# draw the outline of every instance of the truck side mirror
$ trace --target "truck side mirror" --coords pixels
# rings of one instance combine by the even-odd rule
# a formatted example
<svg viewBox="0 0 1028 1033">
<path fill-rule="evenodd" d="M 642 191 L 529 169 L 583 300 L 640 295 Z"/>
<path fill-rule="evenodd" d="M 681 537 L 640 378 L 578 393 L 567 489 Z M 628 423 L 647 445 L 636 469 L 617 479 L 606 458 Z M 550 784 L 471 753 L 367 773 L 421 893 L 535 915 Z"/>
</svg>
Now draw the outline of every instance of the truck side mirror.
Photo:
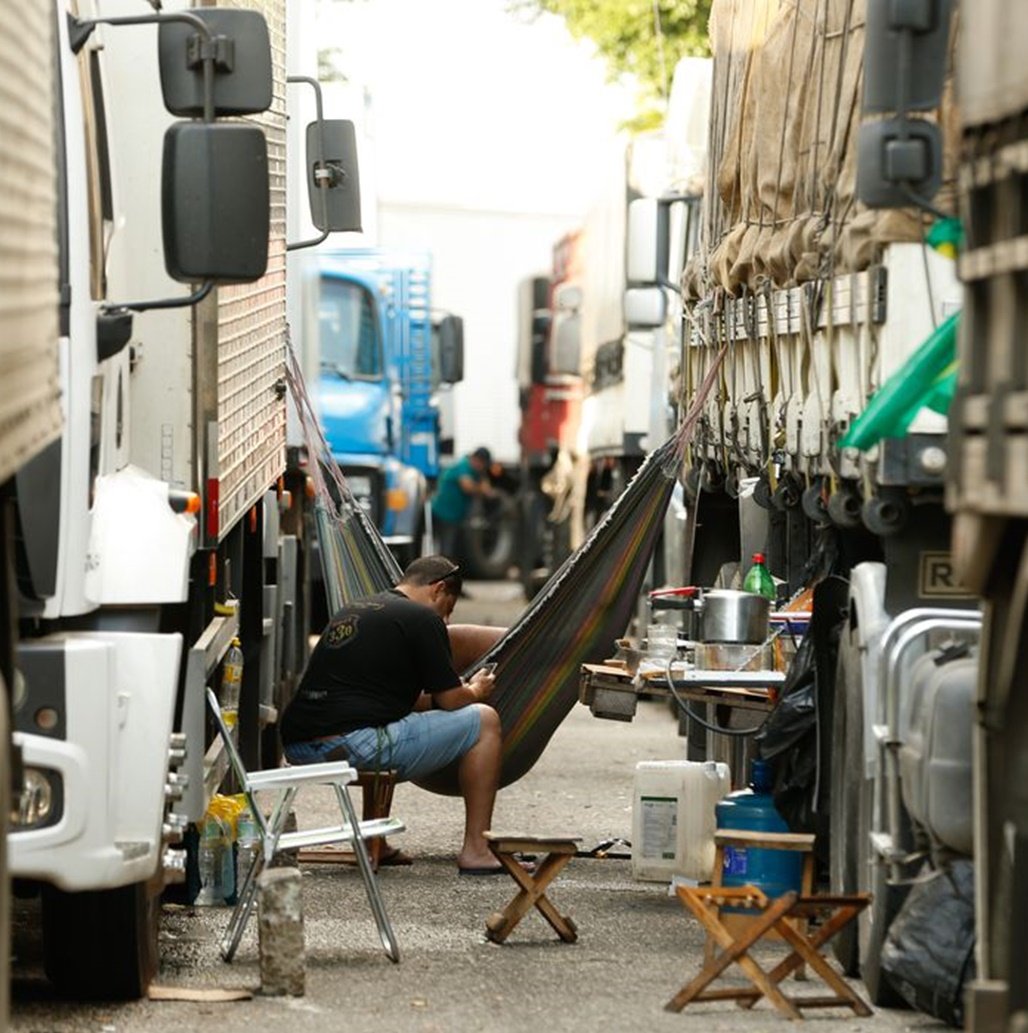
<svg viewBox="0 0 1028 1033">
<path fill-rule="evenodd" d="M 453 315 L 447 315 L 439 321 L 437 336 L 437 356 L 440 382 L 454 384 L 463 380 L 463 318 Z"/>
<path fill-rule="evenodd" d="M 630 288 L 625 292 L 623 309 L 625 321 L 629 329 L 651 329 L 663 326 L 667 316 L 667 295 L 659 286 Z"/>
<path fill-rule="evenodd" d="M 952 6 L 952 0 L 868 0 L 865 37 L 863 113 L 872 115 L 893 114 L 889 118 L 863 123 L 858 134 L 857 196 L 871 208 L 888 208 L 927 203 L 938 191 L 942 177 L 942 135 L 937 125 L 908 115 L 913 111 L 928 111 L 940 104 L 945 75 Z"/>
<path fill-rule="evenodd" d="M 321 232 L 358 231 L 362 230 L 356 136 L 353 122 L 348 120 L 322 120 L 319 140 L 319 124 L 316 120 L 307 125 L 306 143 L 307 180 L 312 223 Z"/>
<path fill-rule="evenodd" d="M 858 137 L 858 156 L 857 195 L 870 208 L 889 208 L 909 206 L 912 202 L 911 193 L 928 200 L 938 192 L 942 181 L 942 135 L 938 126 L 925 120 L 897 117 L 861 125 Z"/>
<path fill-rule="evenodd" d="M 660 204 L 656 198 L 640 198 L 630 202 L 628 210 L 626 274 L 629 283 L 646 284 L 662 284 L 666 278 L 669 259 L 669 213 L 668 206 Z"/>
<path fill-rule="evenodd" d="M 267 110 L 272 104 L 273 82 L 270 40 L 265 18 L 256 11 L 212 7 L 190 9 L 189 13 L 203 20 L 213 36 L 215 74 L 213 86 L 214 117 L 253 114 Z M 195 27 L 180 21 L 160 21 L 158 33 L 158 51 L 160 75 L 164 104 L 168 111 L 180 118 L 204 116 L 204 84 L 203 61 L 205 44 Z"/>
<path fill-rule="evenodd" d="M 865 33 L 863 113 L 907 112 L 931 110 L 939 105 L 944 82 L 950 26 L 952 0 L 867 0 L 867 19 Z"/>
<path fill-rule="evenodd" d="M 166 269 L 172 278 L 180 282 L 244 283 L 263 277 L 267 264 L 269 228 L 269 184 L 267 146 L 263 132 L 258 127 L 239 124 L 212 124 L 196 122 L 177 122 L 165 133 L 162 174 L 163 237 Z"/>
<path fill-rule="evenodd" d="M 583 293 L 581 287 L 574 283 L 560 284 L 555 290 L 553 300 L 555 312 L 551 324 L 551 352 L 548 372 L 552 374 L 578 376 L 581 370 L 581 322 L 580 311 L 583 300 Z"/>
</svg>

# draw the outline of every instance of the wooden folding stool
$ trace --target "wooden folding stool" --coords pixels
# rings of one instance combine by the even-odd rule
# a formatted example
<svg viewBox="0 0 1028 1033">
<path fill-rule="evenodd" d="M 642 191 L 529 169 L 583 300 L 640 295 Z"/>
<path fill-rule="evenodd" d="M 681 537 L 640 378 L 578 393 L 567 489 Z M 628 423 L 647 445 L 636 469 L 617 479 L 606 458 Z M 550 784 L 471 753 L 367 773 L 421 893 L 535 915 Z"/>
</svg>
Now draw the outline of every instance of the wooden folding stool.
<svg viewBox="0 0 1028 1033">
<path fill-rule="evenodd" d="M 872 1014 L 870 1007 L 831 967 L 819 950 L 867 906 L 871 896 L 864 894 L 845 896 L 799 896 L 793 891 L 771 901 L 756 887 L 678 887 L 676 892 L 685 906 L 695 915 L 721 951 L 705 963 L 701 971 L 665 1005 L 665 1010 L 678 1012 L 694 1001 L 735 1000 L 743 1007 L 750 1008 L 764 996 L 789 1019 L 803 1018 L 800 1009 L 845 1006 L 861 1017 Z M 821 996 L 785 995 L 779 984 L 803 964 L 808 964 L 835 993 Z M 765 971 L 748 951 L 773 929 L 791 948 L 790 953 L 769 971 Z M 759 912 L 740 934 L 734 937 L 722 922 L 719 914 L 721 907 L 745 907 Z M 707 989 L 733 962 L 738 965 L 754 986 Z M 811 919 L 821 920 L 812 930 L 808 924 Z"/>
<path fill-rule="evenodd" d="M 487 921 L 487 939 L 501 944 L 533 906 L 542 914 L 564 942 L 575 942 L 578 930 L 570 917 L 561 914 L 545 895 L 545 891 L 551 882 L 575 855 L 581 837 L 550 837 L 508 836 L 486 832 L 485 836 L 490 849 L 521 889 L 504 910 L 491 915 Z M 530 853 L 543 852 L 547 854 L 532 873 L 526 869 L 514 855 L 518 852 Z"/>
</svg>

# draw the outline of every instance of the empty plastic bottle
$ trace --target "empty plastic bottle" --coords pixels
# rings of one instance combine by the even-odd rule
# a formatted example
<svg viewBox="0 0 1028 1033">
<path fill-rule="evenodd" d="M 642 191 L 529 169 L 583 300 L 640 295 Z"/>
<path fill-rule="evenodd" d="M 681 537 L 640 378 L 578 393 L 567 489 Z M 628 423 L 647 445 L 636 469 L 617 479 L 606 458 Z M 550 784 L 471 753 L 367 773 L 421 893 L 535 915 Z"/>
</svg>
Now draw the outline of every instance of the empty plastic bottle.
<svg viewBox="0 0 1028 1033">
<path fill-rule="evenodd" d="M 754 553 L 752 557 L 752 564 L 743 582 L 744 591 L 762 596 L 774 602 L 777 596 L 777 590 L 773 579 L 765 564 L 765 557 L 763 553 Z"/>
<path fill-rule="evenodd" d="M 198 851 L 198 863 L 200 883 L 200 889 L 194 901 L 197 905 L 214 905 L 222 902 L 221 879 L 222 829 L 219 820 L 212 815 L 208 815 L 205 819 L 202 827 Z"/>
<path fill-rule="evenodd" d="M 240 813 L 237 819 L 236 852 L 236 888 L 241 891 L 245 878 L 260 847 L 260 833 L 255 819 L 250 809 L 246 807 Z"/>
<path fill-rule="evenodd" d="M 229 730 L 234 730 L 238 719 L 238 712 L 243 665 L 243 656 L 238 637 L 233 639 L 223 662 L 220 701 L 221 714 Z"/>
</svg>

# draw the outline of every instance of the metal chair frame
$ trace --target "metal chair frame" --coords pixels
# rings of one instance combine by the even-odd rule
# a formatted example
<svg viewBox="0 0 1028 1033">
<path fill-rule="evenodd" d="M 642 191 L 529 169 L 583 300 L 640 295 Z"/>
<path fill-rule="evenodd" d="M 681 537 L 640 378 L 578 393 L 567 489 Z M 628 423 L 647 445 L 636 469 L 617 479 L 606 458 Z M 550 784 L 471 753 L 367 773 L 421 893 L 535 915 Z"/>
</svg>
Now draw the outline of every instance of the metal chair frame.
<svg viewBox="0 0 1028 1033">
<path fill-rule="evenodd" d="M 403 831 L 405 827 L 400 818 L 388 817 L 359 821 L 347 788 L 358 776 L 356 769 L 344 761 L 247 771 L 229 729 L 223 720 L 217 696 L 209 685 L 206 689 L 207 702 L 221 738 L 231 767 L 247 800 L 261 834 L 261 849 L 257 851 L 238 891 L 237 902 L 220 942 L 221 955 L 227 963 L 233 959 L 254 906 L 259 875 L 278 853 L 308 847 L 342 843 L 351 844 L 384 950 L 394 964 L 400 961 L 399 947 L 385 908 L 366 847 L 366 840 Z M 315 785 L 331 785 L 339 807 L 341 820 L 334 825 L 285 832 L 285 825 L 295 799 L 301 788 Z M 257 792 L 275 793 L 271 814 L 266 818 L 257 798 Z"/>
</svg>

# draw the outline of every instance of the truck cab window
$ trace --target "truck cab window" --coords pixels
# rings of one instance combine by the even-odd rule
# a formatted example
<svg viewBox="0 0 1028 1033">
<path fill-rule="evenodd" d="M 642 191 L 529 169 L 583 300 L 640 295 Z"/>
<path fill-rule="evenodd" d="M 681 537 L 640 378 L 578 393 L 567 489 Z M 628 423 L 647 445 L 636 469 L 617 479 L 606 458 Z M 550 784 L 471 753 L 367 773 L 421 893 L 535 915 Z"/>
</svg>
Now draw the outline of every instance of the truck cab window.
<svg viewBox="0 0 1028 1033">
<path fill-rule="evenodd" d="M 367 289 L 356 283 L 326 278 L 322 280 L 319 313 L 321 364 L 322 369 L 334 370 L 342 376 L 350 378 L 377 379 L 383 375 L 382 345 L 375 317 L 374 299 Z"/>
</svg>

